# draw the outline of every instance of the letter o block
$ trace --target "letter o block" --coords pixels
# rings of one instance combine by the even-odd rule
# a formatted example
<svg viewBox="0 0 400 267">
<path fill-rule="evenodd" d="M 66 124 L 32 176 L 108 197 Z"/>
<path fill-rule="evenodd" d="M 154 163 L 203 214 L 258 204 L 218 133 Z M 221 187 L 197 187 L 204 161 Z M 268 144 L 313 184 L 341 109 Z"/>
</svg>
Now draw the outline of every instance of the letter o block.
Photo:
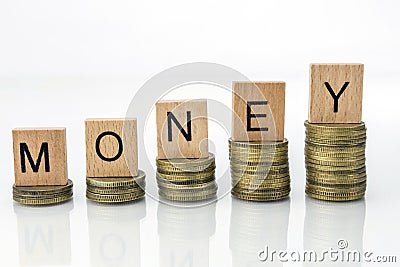
<svg viewBox="0 0 400 267">
<path fill-rule="evenodd" d="M 138 175 L 137 123 L 136 119 L 88 119 L 85 121 L 86 143 L 86 177 L 106 178 L 117 177 L 129 177 Z"/>
<path fill-rule="evenodd" d="M 32 129 L 26 128 L 20 128 L 12 130 L 13 140 L 14 163 L 15 181 L 15 186 L 34 186 L 57 185 L 66 185 L 68 180 L 67 169 L 66 138 L 66 128 L 45 128 L 47 129 L 37 128 Z"/>
<path fill-rule="evenodd" d="M 285 82 L 234 82 L 233 86 L 232 107 L 233 111 L 232 118 L 232 139 L 235 141 L 282 141 L 284 138 L 285 100 Z"/>
</svg>

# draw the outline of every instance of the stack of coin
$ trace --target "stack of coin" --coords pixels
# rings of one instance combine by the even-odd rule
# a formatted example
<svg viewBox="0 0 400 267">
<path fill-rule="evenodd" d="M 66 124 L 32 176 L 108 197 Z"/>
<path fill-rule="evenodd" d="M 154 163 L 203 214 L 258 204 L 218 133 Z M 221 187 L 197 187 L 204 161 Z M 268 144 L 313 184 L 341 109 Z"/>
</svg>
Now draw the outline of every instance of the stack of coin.
<svg viewBox="0 0 400 267">
<path fill-rule="evenodd" d="M 159 195 L 166 199 L 174 201 L 197 201 L 210 199 L 215 197 L 218 189 L 215 179 L 215 156 L 211 152 L 207 158 L 191 159 L 156 159 L 157 168 L 157 172 L 156 176 L 159 189 Z"/>
<path fill-rule="evenodd" d="M 366 168 L 365 164 L 366 132 L 366 128 L 364 123 L 349 124 L 313 124 L 305 121 L 306 133 L 306 138 L 305 153 L 307 177 L 306 192 L 309 196 L 317 199 L 333 201 L 348 201 L 358 199 L 364 196 L 366 189 Z"/>
<path fill-rule="evenodd" d="M 144 187 L 145 189 L 145 173 L 139 169 L 137 177 L 125 177 L 103 178 L 93 178 L 87 177 L 86 179 L 87 189 L 86 194 L 87 198 L 93 201 L 103 203 L 119 203 L 133 201 L 143 197 L 145 194 Z"/>
<path fill-rule="evenodd" d="M 234 141 L 230 138 L 229 143 L 229 151 L 231 171 L 232 181 L 232 195 L 241 199 L 253 201 L 267 201 L 278 200 L 287 197 L 290 192 L 290 181 L 288 157 L 288 140 L 273 142 L 248 142 Z"/>
<path fill-rule="evenodd" d="M 71 180 L 68 180 L 67 184 L 62 186 L 13 186 L 13 198 L 16 202 L 27 205 L 46 205 L 59 203 L 64 202 L 72 198 L 73 194 L 73 184 Z"/>
</svg>

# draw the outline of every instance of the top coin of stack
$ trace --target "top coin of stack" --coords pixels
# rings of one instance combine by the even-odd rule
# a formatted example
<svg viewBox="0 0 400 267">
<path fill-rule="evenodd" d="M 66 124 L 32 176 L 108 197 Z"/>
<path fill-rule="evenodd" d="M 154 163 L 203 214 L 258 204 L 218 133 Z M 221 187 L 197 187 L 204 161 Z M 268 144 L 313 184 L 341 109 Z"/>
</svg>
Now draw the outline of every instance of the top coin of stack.
<svg viewBox="0 0 400 267">
<path fill-rule="evenodd" d="M 156 159 L 157 169 L 157 173 L 156 175 L 159 188 L 159 195 L 164 198 L 174 201 L 193 201 L 210 199 L 215 197 L 218 188 L 215 179 L 215 156 L 211 152 L 207 158 L 191 159 Z"/>
<path fill-rule="evenodd" d="M 366 128 L 364 123 L 344 124 L 312 124 L 307 121 L 305 122 L 306 132 L 306 140 L 305 151 L 307 176 L 306 193 L 311 197 L 324 200 L 337 201 L 346 201 L 358 199 L 364 196 L 366 189 L 366 168 L 365 164 L 366 160 L 365 156 L 366 140 Z"/>
<path fill-rule="evenodd" d="M 290 192 L 290 181 L 288 157 L 288 141 L 264 142 L 244 142 L 234 141 L 229 139 L 229 148 L 232 182 L 232 195 L 241 199 L 256 201 L 268 201 L 281 199 L 287 197 Z"/>
</svg>

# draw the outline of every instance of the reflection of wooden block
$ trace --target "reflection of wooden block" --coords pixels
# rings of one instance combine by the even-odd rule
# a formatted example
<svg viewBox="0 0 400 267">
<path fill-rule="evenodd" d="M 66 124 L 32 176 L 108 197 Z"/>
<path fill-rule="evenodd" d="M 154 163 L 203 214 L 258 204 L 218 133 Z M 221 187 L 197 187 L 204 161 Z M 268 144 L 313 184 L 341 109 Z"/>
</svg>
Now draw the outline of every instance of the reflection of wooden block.
<svg viewBox="0 0 400 267">
<path fill-rule="evenodd" d="M 15 186 L 59 185 L 67 185 L 67 168 L 66 145 L 66 128 L 50 128 L 42 129 L 13 129 L 13 136 L 14 165 L 15 175 Z"/>
<path fill-rule="evenodd" d="M 282 141 L 284 137 L 285 98 L 285 82 L 235 82 L 233 85 L 233 98 L 232 107 L 234 112 L 232 120 L 232 139 L 236 141 Z"/>
<path fill-rule="evenodd" d="M 85 121 L 86 141 L 86 173 L 87 177 L 129 177 L 138 175 L 138 160 L 137 137 L 137 123 L 136 119 L 89 119 Z"/>
<path fill-rule="evenodd" d="M 158 146 L 158 158 L 161 159 L 184 158 L 193 158 L 208 157 L 208 132 L 207 109 L 207 100 L 190 100 L 188 101 L 160 101 L 156 103 L 157 142 Z"/>
<path fill-rule="evenodd" d="M 362 112 L 363 78 L 364 64 L 311 64 L 310 69 L 310 96 L 309 119 L 309 123 L 357 123 L 361 122 Z"/>
</svg>

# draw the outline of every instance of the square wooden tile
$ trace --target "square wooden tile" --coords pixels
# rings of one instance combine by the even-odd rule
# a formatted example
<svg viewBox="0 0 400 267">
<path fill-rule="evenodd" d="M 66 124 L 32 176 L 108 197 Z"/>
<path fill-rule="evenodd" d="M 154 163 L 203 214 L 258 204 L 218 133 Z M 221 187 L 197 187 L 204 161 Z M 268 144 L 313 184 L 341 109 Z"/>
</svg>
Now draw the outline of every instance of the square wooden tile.
<svg viewBox="0 0 400 267">
<path fill-rule="evenodd" d="M 157 142 L 159 159 L 186 158 L 195 158 L 208 157 L 208 132 L 207 109 L 207 100 L 189 100 L 187 101 L 157 101 L 156 106 Z"/>
<path fill-rule="evenodd" d="M 85 121 L 86 143 L 86 173 L 87 177 L 129 177 L 138 175 L 138 159 L 137 136 L 137 123 L 136 119 L 88 119 Z"/>
<path fill-rule="evenodd" d="M 12 130 L 13 140 L 14 163 L 15 181 L 15 186 L 30 186 L 53 185 L 66 185 L 68 178 L 67 169 L 66 132 L 66 128 L 21 128 Z"/>
<path fill-rule="evenodd" d="M 364 64 L 311 64 L 310 69 L 309 123 L 360 123 L 362 120 L 362 105 Z"/>
<path fill-rule="evenodd" d="M 285 82 L 234 82 L 233 86 L 232 109 L 233 107 L 232 122 L 232 139 L 236 141 L 282 141 L 284 137 L 285 105 Z"/>
</svg>

